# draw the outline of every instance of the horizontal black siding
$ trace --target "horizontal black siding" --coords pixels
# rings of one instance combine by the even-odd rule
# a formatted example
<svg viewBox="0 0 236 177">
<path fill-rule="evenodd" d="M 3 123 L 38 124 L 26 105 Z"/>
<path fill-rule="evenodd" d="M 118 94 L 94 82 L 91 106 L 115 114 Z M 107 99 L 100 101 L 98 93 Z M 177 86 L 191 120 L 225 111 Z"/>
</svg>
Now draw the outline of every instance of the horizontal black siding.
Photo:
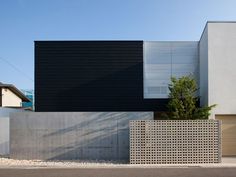
<svg viewBox="0 0 236 177">
<path fill-rule="evenodd" d="M 145 100 L 143 98 L 143 41 L 40 41 L 35 43 L 35 110 L 38 111 L 95 111 L 161 111 L 165 109 L 166 100 L 149 99 Z"/>
</svg>

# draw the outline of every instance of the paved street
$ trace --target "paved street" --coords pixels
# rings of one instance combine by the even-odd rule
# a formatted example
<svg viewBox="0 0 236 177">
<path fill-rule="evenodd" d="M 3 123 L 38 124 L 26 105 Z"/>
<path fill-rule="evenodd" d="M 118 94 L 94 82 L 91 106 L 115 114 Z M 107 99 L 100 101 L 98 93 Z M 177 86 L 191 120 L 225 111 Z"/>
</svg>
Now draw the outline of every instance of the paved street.
<svg viewBox="0 0 236 177">
<path fill-rule="evenodd" d="M 8 169 L 0 169 L 0 177 L 57 177 L 155 177 L 211 177 L 236 177 L 236 168 L 231 167 L 225 168 L 204 168 L 192 167 L 190 168 L 98 168 L 100 169 L 92 168 L 82 168 L 60 169 L 45 168 L 29 169 L 18 169 L 14 168 Z"/>
</svg>

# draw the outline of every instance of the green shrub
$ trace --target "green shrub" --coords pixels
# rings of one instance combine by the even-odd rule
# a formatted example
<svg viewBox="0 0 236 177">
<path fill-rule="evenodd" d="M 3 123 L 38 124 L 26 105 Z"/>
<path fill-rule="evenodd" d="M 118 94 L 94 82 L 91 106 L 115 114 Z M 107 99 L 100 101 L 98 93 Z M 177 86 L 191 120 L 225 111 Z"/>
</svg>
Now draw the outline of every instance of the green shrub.
<svg viewBox="0 0 236 177">
<path fill-rule="evenodd" d="M 192 76 L 184 76 L 178 79 L 174 77 L 171 78 L 171 82 L 169 85 L 169 91 L 170 89 L 169 98 L 170 100 L 167 107 L 168 107 L 168 113 L 163 116 L 167 119 L 178 120 L 189 120 L 202 119 L 206 119 L 210 116 L 210 112 L 216 105 L 207 106 L 203 107 L 198 107 L 197 104 L 200 98 L 196 96 L 198 91 L 197 84 L 195 80 Z"/>
</svg>

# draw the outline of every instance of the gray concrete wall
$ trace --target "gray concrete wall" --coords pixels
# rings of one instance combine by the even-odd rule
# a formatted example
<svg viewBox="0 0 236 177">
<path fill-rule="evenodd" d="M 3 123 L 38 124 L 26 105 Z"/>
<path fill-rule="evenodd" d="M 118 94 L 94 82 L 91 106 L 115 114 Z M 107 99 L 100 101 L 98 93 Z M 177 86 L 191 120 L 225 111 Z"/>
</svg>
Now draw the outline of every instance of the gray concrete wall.
<svg viewBox="0 0 236 177">
<path fill-rule="evenodd" d="M 26 110 L 21 109 L 11 108 L 0 107 L 0 117 L 9 117 L 11 113 L 19 112 L 23 112 Z"/>
<path fill-rule="evenodd" d="M 25 110 L 10 108 L 0 108 L 0 154 L 1 156 L 5 156 L 9 155 L 9 117 L 10 113 L 17 112 L 22 112 Z"/>
<path fill-rule="evenodd" d="M 129 157 L 129 120 L 153 120 L 153 112 L 73 112 L 56 113 L 38 112 L 32 113 L 26 112 L 24 113 L 16 113 L 11 115 L 10 124 L 10 157 L 14 159 L 38 159 L 49 160 L 56 159 L 65 160 L 72 159 L 95 160 L 123 160 L 128 161 Z"/>
<path fill-rule="evenodd" d="M 0 155 L 3 156 L 8 155 L 9 153 L 9 117 L 0 117 Z"/>
</svg>

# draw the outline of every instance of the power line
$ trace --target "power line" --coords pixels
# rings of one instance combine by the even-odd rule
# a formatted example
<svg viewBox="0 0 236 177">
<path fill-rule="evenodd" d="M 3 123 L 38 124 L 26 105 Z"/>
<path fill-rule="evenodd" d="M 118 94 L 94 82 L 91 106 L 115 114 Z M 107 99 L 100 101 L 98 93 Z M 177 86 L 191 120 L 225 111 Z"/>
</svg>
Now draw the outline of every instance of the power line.
<svg viewBox="0 0 236 177">
<path fill-rule="evenodd" d="M 15 70 L 20 73 L 24 76 L 26 76 L 24 77 L 31 81 L 34 82 L 34 81 L 30 76 L 25 73 L 20 69 L 13 64 L 7 60 L 1 57 L 0 58 L 0 59 L 6 63 L 10 66 Z"/>
</svg>

